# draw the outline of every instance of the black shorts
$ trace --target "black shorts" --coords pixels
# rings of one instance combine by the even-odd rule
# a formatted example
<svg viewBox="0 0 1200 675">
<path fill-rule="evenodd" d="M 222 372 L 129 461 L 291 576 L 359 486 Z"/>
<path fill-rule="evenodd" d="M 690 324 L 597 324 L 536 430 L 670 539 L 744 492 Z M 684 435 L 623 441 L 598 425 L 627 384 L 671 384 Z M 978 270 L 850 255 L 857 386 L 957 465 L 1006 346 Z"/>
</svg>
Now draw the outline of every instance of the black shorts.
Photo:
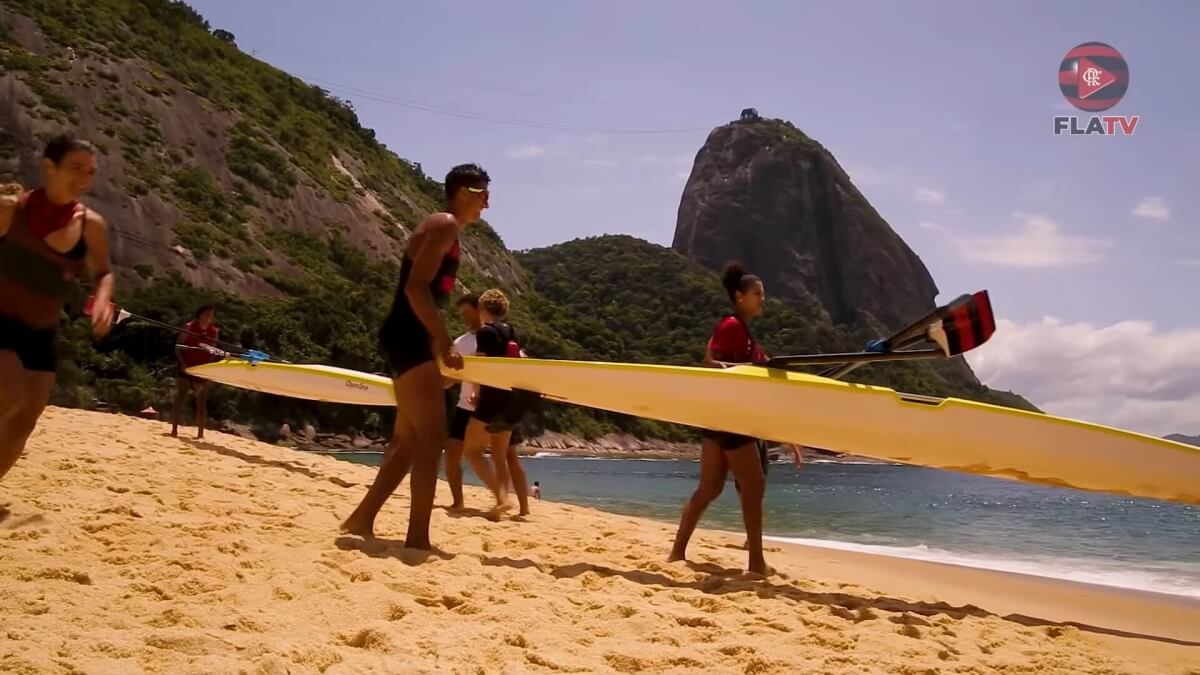
<svg viewBox="0 0 1200 675">
<path fill-rule="evenodd" d="M 730 451 L 735 450 L 749 443 L 753 443 L 757 440 L 752 437 L 728 432 L 711 430 L 706 429 L 701 432 L 702 437 L 715 441 L 720 449 L 724 451 Z"/>
<path fill-rule="evenodd" d="M 500 421 L 509 412 L 512 395 L 510 391 L 486 386 L 480 388 L 475 411 L 471 412 L 472 417 L 490 425 L 495 422 Z"/>
<path fill-rule="evenodd" d="M 0 351 L 10 351 L 15 353 L 25 370 L 52 373 L 56 371 L 57 359 L 57 328 L 33 329 L 14 319 L 0 316 Z"/>
<path fill-rule="evenodd" d="M 418 318 L 409 311 L 396 313 L 388 317 L 378 335 L 378 343 L 381 353 L 392 376 L 397 377 L 417 366 L 434 359 L 430 335 Z"/>
<path fill-rule="evenodd" d="M 461 407 L 455 407 L 454 411 L 449 422 L 448 434 L 450 439 L 461 441 L 465 440 L 465 434 L 467 426 L 472 415 L 472 411 Z"/>
</svg>

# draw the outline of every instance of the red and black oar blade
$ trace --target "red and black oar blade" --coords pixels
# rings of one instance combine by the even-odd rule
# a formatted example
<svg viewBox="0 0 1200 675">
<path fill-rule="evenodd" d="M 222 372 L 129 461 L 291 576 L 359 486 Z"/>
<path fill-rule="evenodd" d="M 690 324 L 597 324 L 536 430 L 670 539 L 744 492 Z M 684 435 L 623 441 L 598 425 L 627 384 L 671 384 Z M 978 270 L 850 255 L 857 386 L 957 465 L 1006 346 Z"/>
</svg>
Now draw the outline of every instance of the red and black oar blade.
<svg viewBox="0 0 1200 675">
<path fill-rule="evenodd" d="M 969 300 L 952 308 L 938 325 L 931 326 L 929 338 L 940 345 L 949 357 L 964 353 L 978 347 L 987 341 L 995 331 L 995 324 L 989 297 L 985 289 L 968 296 Z M 945 337 L 943 343 L 938 337 Z"/>
</svg>

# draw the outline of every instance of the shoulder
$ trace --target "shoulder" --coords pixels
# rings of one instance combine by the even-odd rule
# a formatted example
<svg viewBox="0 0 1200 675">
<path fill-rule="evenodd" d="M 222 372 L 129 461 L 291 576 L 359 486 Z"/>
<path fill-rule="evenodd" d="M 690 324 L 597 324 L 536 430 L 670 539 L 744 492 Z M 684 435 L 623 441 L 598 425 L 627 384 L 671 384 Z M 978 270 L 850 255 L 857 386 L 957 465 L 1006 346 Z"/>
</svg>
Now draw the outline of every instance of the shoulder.
<svg viewBox="0 0 1200 675">
<path fill-rule="evenodd" d="M 728 334 L 734 332 L 741 332 L 742 328 L 740 321 L 734 315 L 730 315 L 722 318 L 716 325 L 714 329 L 714 334 Z"/>
<path fill-rule="evenodd" d="M 456 235 L 461 226 L 457 218 L 452 214 L 445 212 L 436 212 L 428 216 L 422 223 L 420 227 L 427 233 L 445 236 L 452 233 Z"/>
<path fill-rule="evenodd" d="M 107 221 L 99 212 L 89 207 L 84 206 L 83 208 L 84 227 L 98 233 L 107 233 Z"/>
</svg>

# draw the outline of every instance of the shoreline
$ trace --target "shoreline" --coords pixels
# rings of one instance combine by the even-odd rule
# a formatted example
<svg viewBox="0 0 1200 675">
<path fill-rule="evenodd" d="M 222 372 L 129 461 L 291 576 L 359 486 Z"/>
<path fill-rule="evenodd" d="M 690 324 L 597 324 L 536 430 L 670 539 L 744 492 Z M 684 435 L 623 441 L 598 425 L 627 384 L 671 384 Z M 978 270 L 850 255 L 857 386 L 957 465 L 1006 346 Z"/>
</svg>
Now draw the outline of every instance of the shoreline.
<svg viewBox="0 0 1200 675">
<path fill-rule="evenodd" d="M 374 468 L 214 432 L 202 441 L 167 436 L 167 423 L 50 407 L 21 460 L 0 485 L 0 504 L 10 503 L 0 522 L 0 580 L 6 627 L 0 670 L 18 672 L 393 672 L 400 662 L 408 672 L 745 672 L 749 673 L 1108 672 L 1184 675 L 1200 670 L 1200 602 L 1176 596 L 792 543 L 768 542 L 767 560 L 776 573 L 765 579 L 743 573 L 742 534 L 697 528 L 687 562 L 665 563 L 675 526 L 552 501 L 535 501 L 529 520 L 490 522 L 482 514 L 488 498 L 483 489 L 464 485 L 468 512 L 449 514 L 447 485 L 439 480 L 431 528 L 434 552 L 404 549 L 409 490 L 402 484 L 381 514 L 372 543 L 337 534 L 337 527 L 375 477 Z"/>
</svg>

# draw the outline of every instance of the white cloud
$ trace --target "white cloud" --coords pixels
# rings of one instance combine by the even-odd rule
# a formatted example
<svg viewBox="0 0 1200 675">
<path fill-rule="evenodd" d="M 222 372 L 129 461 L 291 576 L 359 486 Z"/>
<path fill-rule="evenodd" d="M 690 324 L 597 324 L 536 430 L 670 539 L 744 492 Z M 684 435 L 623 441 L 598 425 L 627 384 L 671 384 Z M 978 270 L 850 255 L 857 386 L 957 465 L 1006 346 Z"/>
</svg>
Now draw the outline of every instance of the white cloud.
<svg viewBox="0 0 1200 675">
<path fill-rule="evenodd" d="M 997 265 L 1019 267 L 1054 267 L 1092 263 L 1102 259 L 1104 250 L 1111 247 L 1114 242 L 1107 239 L 1082 237 L 1063 233 L 1058 223 L 1043 214 L 1029 214 L 1017 212 L 1013 214 L 1021 223 L 1020 230 L 1010 235 L 997 237 L 959 238 L 956 243 L 961 253 L 970 261 Z"/>
<path fill-rule="evenodd" d="M 1143 218 L 1164 221 L 1170 220 L 1170 211 L 1163 198 L 1158 196 L 1150 196 L 1141 200 L 1134 208 L 1131 212 L 1134 215 Z"/>
<path fill-rule="evenodd" d="M 918 222 L 918 226 L 924 229 L 933 231 L 942 232 L 946 231 L 946 228 L 942 225 L 937 223 L 926 221 Z"/>
<path fill-rule="evenodd" d="M 919 187 L 914 190 L 914 198 L 918 201 L 929 204 L 938 205 L 943 205 L 946 201 L 946 197 L 944 193 L 935 189 L 923 187 Z"/>
<path fill-rule="evenodd" d="M 1109 425 L 1158 436 L 1174 433 L 1200 434 L 1200 328 L 1162 332 L 1146 321 L 1122 321 L 1102 328 L 1086 323 L 1068 324 L 1052 317 L 1024 324 L 1000 319 L 990 341 L 965 356 L 982 382 L 995 389 L 1010 390 L 1022 395 L 1047 413 Z"/>
<path fill-rule="evenodd" d="M 508 157 L 515 159 L 525 159 L 532 158 L 544 155 L 548 149 L 544 146 L 531 144 L 510 148 L 506 153 Z"/>
<path fill-rule="evenodd" d="M 609 168 L 617 166 L 619 162 L 609 159 L 589 159 L 584 161 L 585 164 L 589 166 Z"/>
</svg>

